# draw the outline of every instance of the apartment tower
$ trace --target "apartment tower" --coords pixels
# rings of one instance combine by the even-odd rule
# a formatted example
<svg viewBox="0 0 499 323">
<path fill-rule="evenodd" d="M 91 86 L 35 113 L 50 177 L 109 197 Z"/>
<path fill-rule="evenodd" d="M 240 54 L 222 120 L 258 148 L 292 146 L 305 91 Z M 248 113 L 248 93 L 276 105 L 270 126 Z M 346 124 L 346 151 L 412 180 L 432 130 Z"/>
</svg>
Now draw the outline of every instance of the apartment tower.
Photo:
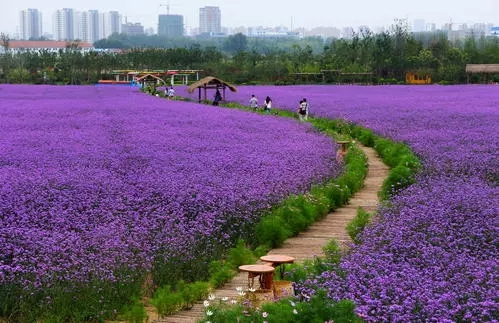
<svg viewBox="0 0 499 323">
<path fill-rule="evenodd" d="M 173 38 L 182 37 L 184 34 L 184 24 L 182 15 L 162 14 L 158 16 L 158 35 L 165 36 L 169 38 Z"/>
<path fill-rule="evenodd" d="M 208 6 L 200 8 L 199 23 L 199 34 L 214 34 L 221 33 L 222 30 L 221 25 L 221 13 L 219 7 L 212 6 Z"/>
<path fill-rule="evenodd" d="M 19 16 L 19 38 L 23 40 L 38 39 L 42 36 L 42 16 L 41 12 L 37 9 L 33 9 L 29 9 L 20 11 Z"/>
<path fill-rule="evenodd" d="M 54 14 L 53 18 L 54 36 L 55 40 L 62 41 L 71 41 L 75 40 L 75 30 L 77 27 L 74 10 L 70 8 L 64 8 L 60 10 L 57 10 Z"/>
</svg>

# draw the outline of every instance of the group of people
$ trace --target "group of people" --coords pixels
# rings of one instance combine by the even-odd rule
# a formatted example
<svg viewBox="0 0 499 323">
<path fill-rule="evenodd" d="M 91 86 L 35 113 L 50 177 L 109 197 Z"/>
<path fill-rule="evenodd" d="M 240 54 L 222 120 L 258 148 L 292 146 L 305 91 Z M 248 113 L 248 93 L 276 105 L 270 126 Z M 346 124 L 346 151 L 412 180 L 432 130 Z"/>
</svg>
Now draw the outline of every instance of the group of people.
<svg viewBox="0 0 499 323">
<path fill-rule="evenodd" d="M 267 96 L 263 103 L 262 110 L 266 112 L 270 112 L 272 107 L 272 101 L 270 97 L 268 96 Z M 252 95 L 249 101 L 249 103 L 250 107 L 256 111 L 257 109 L 258 111 L 259 106 L 257 97 L 253 94 Z"/>
<path fill-rule="evenodd" d="M 297 111 L 298 117 L 300 121 L 305 121 L 308 119 L 309 111 L 309 104 L 306 98 L 303 98 L 303 99 L 299 101 L 298 109 Z M 259 106 L 257 97 L 253 94 L 252 94 L 250 100 L 249 98 L 249 103 L 250 107 L 256 111 L 258 110 Z M 271 97 L 267 96 L 264 102 L 262 109 L 266 112 L 270 112 L 272 107 L 272 102 Z"/>
<path fill-rule="evenodd" d="M 309 109 L 309 105 L 306 98 L 302 98 L 304 99 L 300 100 L 297 112 L 300 121 L 305 121 L 308 119 Z M 267 96 L 263 103 L 262 110 L 266 112 L 270 112 L 272 107 L 272 102 L 271 97 Z M 259 106 L 257 97 L 252 93 L 249 103 L 250 107 L 256 111 L 258 110 Z M 170 99 L 174 99 L 175 91 L 172 85 L 170 87 L 165 89 L 165 95 Z M 218 105 L 221 100 L 222 102 L 222 97 L 219 89 L 217 89 L 213 101 L 213 105 Z"/>
</svg>

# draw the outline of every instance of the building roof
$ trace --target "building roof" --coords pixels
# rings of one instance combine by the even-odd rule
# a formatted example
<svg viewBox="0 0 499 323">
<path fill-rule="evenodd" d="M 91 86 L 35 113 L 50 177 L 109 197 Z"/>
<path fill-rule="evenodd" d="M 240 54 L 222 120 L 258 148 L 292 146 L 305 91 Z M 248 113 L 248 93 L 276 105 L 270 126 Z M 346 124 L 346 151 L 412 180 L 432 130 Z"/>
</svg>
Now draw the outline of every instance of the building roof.
<svg viewBox="0 0 499 323">
<path fill-rule="evenodd" d="M 206 87 L 204 88 L 215 86 L 227 87 L 233 92 L 237 92 L 237 89 L 232 85 L 222 80 L 215 77 L 209 76 L 206 77 L 192 84 L 188 87 L 188 92 L 191 93 L 197 88 Z"/>
<path fill-rule="evenodd" d="M 150 79 L 154 79 L 158 81 L 160 81 L 165 84 L 167 83 L 161 78 L 155 75 L 151 74 L 146 74 L 142 76 L 135 79 L 136 81 L 140 83 L 141 81 Z"/>
<path fill-rule="evenodd" d="M 64 49 L 73 44 L 78 44 L 78 48 L 89 49 L 94 48 L 91 44 L 86 42 L 66 41 L 34 41 L 14 40 L 10 40 L 9 43 L 9 48 L 12 49 Z"/>
<path fill-rule="evenodd" d="M 499 73 L 499 64 L 467 64 L 466 67 L 466 73 Z"/>
</svg>

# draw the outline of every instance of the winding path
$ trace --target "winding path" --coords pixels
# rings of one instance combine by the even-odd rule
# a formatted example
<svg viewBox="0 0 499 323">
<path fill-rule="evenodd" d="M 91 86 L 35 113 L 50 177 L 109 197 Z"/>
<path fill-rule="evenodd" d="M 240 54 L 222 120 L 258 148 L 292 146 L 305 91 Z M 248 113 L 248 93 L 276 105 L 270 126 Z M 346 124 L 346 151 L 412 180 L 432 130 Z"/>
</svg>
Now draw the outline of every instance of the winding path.
<svg viewBox="0 0 499 323">
<path fill-rule="evenodd" d="M 379 202 L 377 194 L 381 187 L 383 182 L 388 175 L 389 169 L 381 160 L 375 151 L 371 148 L 360 146 L 368 158 L 368 172 L 362 189 L 352 196 L 348 204 L 330 213 L 321 220 L 313 224 L 305 231 L 296 236 L 286 240 L 282 247 L 270 250 L 268 254 L 283 254 L 295 257 L 297 262 L 302 262 L 307 259 L 313 259 L 314 257 L 323 255 L 322 249 L 331 239 L 335 239 L 343 245 L 351 241 L 345 229 L 348 222 L 356 216 L 357 208 L 361 207 L 368 211 L 375 211 Z M 150 314 L 148 323 L 193 323 L 204 317 L 204 308 L 202 302 L 197 302 L 192 309 L 179 312 L 173 315 L 167 316 L 161 318 L 154 314 Z M 247 282 L 247 273 L 240 273 L 221 288 L 216 290 L 213 294 L 219 299 L 223 297 L 235 298 L 237 296 L 236 287 L 241 286 L 246 286 Z"/>
</svg>

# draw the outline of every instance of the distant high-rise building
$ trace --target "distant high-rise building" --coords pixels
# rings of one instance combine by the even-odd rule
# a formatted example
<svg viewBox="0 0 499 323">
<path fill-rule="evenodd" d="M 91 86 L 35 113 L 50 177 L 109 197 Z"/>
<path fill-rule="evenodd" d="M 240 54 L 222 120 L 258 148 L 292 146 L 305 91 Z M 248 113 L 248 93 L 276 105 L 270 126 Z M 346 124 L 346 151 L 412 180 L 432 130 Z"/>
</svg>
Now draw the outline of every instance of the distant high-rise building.
<svg viewBox="0 0 499 323">
<path fill-rule="evenodd" d="M 101 39 L 107 38 L 115 33 L 121 33 L 121 15 L 116 11 L 112 11 L 108 12 L 99 14 L 98 19 L 99 30 L 97 39 Z"/>
<path fill-rule="evenodd" d="M 58 10 L 54 13 L 53 20 L 54 32 L 54 36 L 55 40 L 61 40 L 70 41 L 75 40 L 75 27 L 76 23 L 74 10 L 70 8 L 63 8 L 62 10 Z"/>
<path fill-rule="evenodd" d="M 221 13 L 219 7 L 211 6 L 207 6 L 203 8 L 200 8 L 199 23 L 199 33 L 202 34 L 208 33 L 211 34 L 217 34 L 221 33 Z"/>
<path fill-rule="evenodd" d="M 99 22 L 99 12 L 96 10 L 90 10 L 86 12 L 85 13 L 87 17 L 87 39 L 81 39 L 93 44 L 95 41 L 99 40 L 99 31 L 100 27 Z"/>
<path fill-rule="evenodd" d="M 99 22 L 99 14 L 97 10 L 89 10 L 91 11 L 77 12 L 74 13 L 74 40 L 78 40 L 86 42 L 91 44 L 99 39 L 99 31 L 100 27 Z"/>
<path fill-rule="evenodd" d="M 438 29 L 437 28 L 435 23 L 427 23 L 425 26 L 425 31 L 430 32 L 434 32 Z"/>
<path fill-rule="evenodd" d="M 422 32 L 426 31 L 426 23 L 424 19 L 416 19 L 415 21 L 414 19 L 413 30 L 411 31 L 416 32 Z"/>
<path fill-rule="evenodd" d="M 24 40 L 35 39 L 39 39 L 42 35 L 42 14 L 36 9 L 30 9 L 25 10 L 21 11 L 19 15 L 19 38 Z"/>
<path fill-rule="evenodd" d="M 158 35 L 166 36 L 170 38 L 181 37 L 184 35 L 184 30 L 183 15 L 175 15 L 168 14 L 164 15 L 158 15 Z"/>
<path fill-rule="evenodd" d="M 144 28 L 141 23 L 136 23 L 126 22 L 126 23 L 122 25 L 122 32 L 123 34 L 132 35 L 144 35 Z"/>
</svg>

